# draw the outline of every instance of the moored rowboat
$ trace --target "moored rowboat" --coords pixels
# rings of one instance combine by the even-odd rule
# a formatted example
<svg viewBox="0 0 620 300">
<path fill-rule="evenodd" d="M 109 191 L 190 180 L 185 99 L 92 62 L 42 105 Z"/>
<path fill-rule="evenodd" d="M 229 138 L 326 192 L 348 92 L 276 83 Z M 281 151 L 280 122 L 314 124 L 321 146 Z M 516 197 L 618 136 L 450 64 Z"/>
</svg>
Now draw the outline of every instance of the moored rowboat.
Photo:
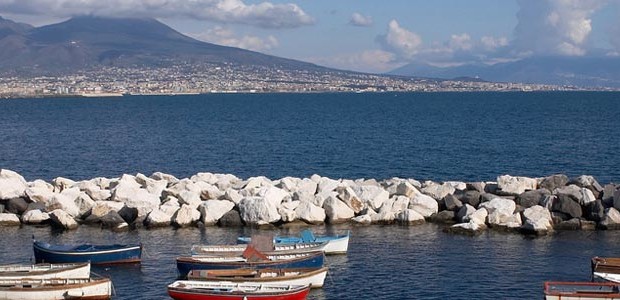
<svg viewBox="0 0 620 300">
<path fill-rule="evenodd" d="M 72 245 L 52 245 L 37 241 L 33 241 L 33 246 L 36 263 L 64 263 L 89 262 L 92 264 L 109 264 L 132 263 L 139 263 L 141 259 L 142 245 L 124 245 L 120 244 L 106 245 L 94 245 L 90 244 Z"/>
<path fill-rule="evenodd" d="M 345 233 L 347 234 L 331 236 L 314 236 L 311 230 L 306 229 L 301 232 L 299 237 L 295 236 L 275 236 L 272 242 L 277 245 L 282 244 L 318 243 L 326 242 L 327 244 L 324 249 L 325 254 L 343 254 L 347 253 L 350 234 L 350 230 Z M 251 237 L 238 237 L 237 240 L 240 243 L 251 243 L 252 239 Z"/>
<path fill-rule="evenodd" d="M 322 287 L 328 271 L 326 266 L 321 268 L 278 269 L 246 269 L 224 270 L 192 270 L 188 275 L 188 280 L 196 280 L 214 282 L 226 281 L 239 283 L 246 282 L 268 284 L 293 285 L 309 285 L 313 288 L 318 288 Z"/>
<path fill-rule="evenodd" d="M 618 285 L 619 284 L 602 282 L 545 282 L 544 287 L 545 300 L 620 300 L 620 293 Z"/>
<path fill-rule="evenodd" d="M 63 300 L 74 299 L 105 300 L 110 299 L 111 295 L 112 287 L 110 279 L 105 278 L 99 279 L 29 279 L 7 280 L 0 280 L 0 300 Z"/>
<path fill-rule="evenodd" d="M 176 281 L 168 286 L 168 294 L 173 298 L 177 300 L 274 300 L 305 300 L 309 292 L 309 286 L 297 285 L 275 285 L 251 283 L 237 283 L 225 282 L 215 283 L 200 281 Z"/>
<path fill-rule="evenodd" d="M 592 276 L 596 277 L 613 282 L 620 283 L 620 258 L 611 258 L 593 257 L 591 263 Z"/>
<path fill-rule="evenodd" d="M 90 276 L 90 263 L 68 263 L 66 264 L 42 264 L 26 265 L 22 264 L 14 265 L 6 265 L 0 266 L 0 280 L 13 280 L 26 278 L 33 279 L 65 278 L 88 279 Z"/>
<path fill-rule="evenodd" d="M 192 245 L 191 252 L 192 256 L 240 256 L 245 251 L 249 244 L 239 244 L 237 245 Z M 268 251 L 262 251 L 265 255 L 294 254 L 319 251 L 324 251 L 328 243 L 326 242 L 317 242 L 315 243 L 282 244 L 280 244 L 271 246 Z"/>
</svg>

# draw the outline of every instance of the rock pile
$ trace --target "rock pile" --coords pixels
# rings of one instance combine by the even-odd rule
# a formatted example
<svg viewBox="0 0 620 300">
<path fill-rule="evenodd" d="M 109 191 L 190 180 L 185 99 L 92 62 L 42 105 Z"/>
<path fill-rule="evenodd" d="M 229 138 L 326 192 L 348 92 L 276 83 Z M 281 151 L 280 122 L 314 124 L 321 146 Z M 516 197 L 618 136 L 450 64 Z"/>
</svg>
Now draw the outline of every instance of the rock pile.
<svg viewBox="0 0 620 300">
<path fill-rule="evenodd" d="M 92 224 L 118 230 L 144 226 L 149 227 L 176 226 L 256 226 L 300 222 L 316 225 L 325 223 L 394 224 L 413 225 L 429 221 L 450 224 L 447 230 L 458 233 L 475 234 L 488 228 L 507 229 L 530 234 L 546 234 L 554 230 L 579 229 L 620 229 L 620 185 L 609 184 L 602 186 L 591 176 L 581 176 L 571 179 L 564 175 L 554 175 L 542 178 L 515 177 L 508 175 L 499 176 L 495 182 L 437 182 L 395 178 L 379 181 L 372 179 L 332 179 L 315 175 L 303 179 L 290 177 L 274 180 L 263 177 L 254 177 L 243 180 L 231 174 L 198 173 L 190 178 L 178 179 L 172 175 L 156 172 L 150 176 L 125 174 L 118 178 L 95 178 L 83 181 L 75 181 L 60 177 L 49 183 L 42 180 L 28 182 L 20 175 L 10 170 L 0 169 L 0 226 L 27 224 L 49 224 L 71 230 L 83 224 Z"/>
</svg>

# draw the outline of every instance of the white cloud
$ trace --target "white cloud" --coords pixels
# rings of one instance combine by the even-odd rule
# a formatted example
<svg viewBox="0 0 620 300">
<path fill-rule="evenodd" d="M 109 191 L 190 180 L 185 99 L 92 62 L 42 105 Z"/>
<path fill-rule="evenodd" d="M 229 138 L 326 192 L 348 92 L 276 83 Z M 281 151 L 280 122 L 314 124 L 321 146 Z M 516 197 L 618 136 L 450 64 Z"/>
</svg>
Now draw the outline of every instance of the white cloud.
<svg viewBox="0 0 620 300">
<path fill-rule="evenodd" d="M 509 43 L 507 38 L 505 37 L 496 38 L 489 36 L 482 36 L 480 40 L 482 47 L 487 51 L 493 51 L 499 48 L 507 46 Z"/>
<path fill-rule="evenodd" d="M 373 20 L 371 16 L 367 16 L 361 15 L 362 14 L 356 12 L 352 14 L 349 24 L 356 26 L 367 27 L 372 25 L 373 24 Z"/>
<path fill-rule="evenodd" d="M 450 48 L 450 49 L 458 51 L 459 50 L 465 50 L 463 51 L 471 50 L 473 46 L 472 45 L 471 37 L 466 33 L 462 33 L 464 34 L 456 35 L 451 35 L 451 38 L 448 44 Z"/>
<path fill-rule="evenodd" d="M 377 41 L 384 47 L 384 49 L 397 55 L 399 59 L 407 60 L 411 60 L 418 52 L 422 44 L 422 40 L 419 35 L 400 26 L 396 20 L 393 20 L 389 22 L 387 34 L 377 37 Z"/>
<path fill-rule="evenodd" d="M 60 17 L 66 17 L 89 14 L 103 16 L 142 17 L 167 18 L 180 17 L 226 23 L 246 24 L 266 28 L 291 28 L 313 24 L 315 20 L 295 4 L 290 3 L 280 4 L 275 4 L 268 2 L 262 2 L 255 4 L 247 4 L 242 0 L 108 0 L 0 0 L 0 10 L 7 13 L 37 15 Z"/>
<path fill-rule="evenodd" d="M 531 51 L 535 54 L 557 54 L 575 56 L 585 55 L 587 51 L 587 40 L 592 30 L 592 15 L 606 5 L 608 1 L 604 0 L 518 0 L 520 10 L 517 15 L 518 24 L 515 30 L 515 41 L 514 45 L 517 51 Z"/>
<path fill-rule="evenodd" d="M 267 51 L 272 49 L 278 47 L 279 43 L 277 39 L 271 35 L 265 38 L 261 38 L 256 36 L 248 35 L 237 37 L 233 31 L 227 28 L 219 26 L 201 33 L 190 35 L 193 37 L 203 41 L 221 45 L 241 48 L 256 51 Z"/>
</svg>

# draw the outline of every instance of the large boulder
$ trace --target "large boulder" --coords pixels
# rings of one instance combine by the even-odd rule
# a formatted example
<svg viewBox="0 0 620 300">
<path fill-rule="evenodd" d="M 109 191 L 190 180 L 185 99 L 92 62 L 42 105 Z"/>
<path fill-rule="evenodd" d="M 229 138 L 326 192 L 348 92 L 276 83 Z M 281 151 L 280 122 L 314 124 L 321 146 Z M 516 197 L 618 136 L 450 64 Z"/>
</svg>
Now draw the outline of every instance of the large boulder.
<svg viewBox="0 0 620 300">
<path fill-rule="evenodd" d="M 22 216 L 22 222 L 25 224 L 40 224 L 48 221 L 50 218 L 49 214 L 40 210 L 36 209 L 35 209 L 25 212 Z"/>
<path fill-rule="evenodd" d="M 63 229 L 68 230 L 76 229 L 78 226 L 78 224 L 73 217 L 66 212 L 61 209 L 57 209 L 49 213 L 50 219 L 52 223 L 55 227 L 58 227 Z"/>
<path fill-rule="evenodd" d="M 32 183 L 28 185 L 30 186 L 25 190 L 26 197 L 32 202 L 36 202 L 47 203 L 52 198 L 54 194 L 53 190 L 54 190 L 53 186 L 43 181 L 36 180 Z"/>
<path fill-rule="evenodd" d="M 524 177 L 515 177 L 508 175 L 502 175 L 497 178 L 497 184 L 498 190 L 495 192 L 500 195 L 512 195 L 516 196 L 528 190 L 535 190 L 537 187 L 537 180 L 532 178 Z"/>
<path fill-rule="evenodd" d="M 470 221 L 471 222 L 455 224 L 450 227 L 447 231 L 452 233 L 468 235 L 477 235 L 482 233 L 487 227 L 484 223 L 481 224 L 476 222 Z"/>
<path fill-rule="evenodd" d="M 389 199 L 389 192 L 385 190 L 379 186 L 369 185 L 358 185 L 353 187 L 353 190 L 362 202 L 365 207 L 369 207 L 374 210 L 378 210 L 383 204 L 383 203 Z"/>
<path fill-rule="evenodd" d="M 568 215 L 574 218 L 580 218 L 582 215 L 582 210 L 581 206 L 571 195 L 567 194 L 558 194 L 556 199 L 553 202 L 552 207 L 552 211 L 563 213 Z"/>
<path fill-rule="evenodd" d="M 452 184 L 448 183 L 439 184 L 431 181 L 424 182 L 424 187 L 420 190 L 422 193 L 430 196 L 436 200 L 440 200 L 444 198 L 447 194 L 454 194 L 456 190 Z"/>
<path fill-rule="evenodd" d="M 172 217 L 171 222 L 174 226 L 179 227 L 186 227 L 192 225 L 200 219 L 200 212 L 194 208 L 188 205 L 184 204 L 176 212 Z"/>
<path fill-rule="evenodd" d="M 111 211 L 119 211 L 125 206 L 124 203 L 117 202 L 111 201 L 97 201 L 91 209 L 90 213 L 86 219 L 87 223 L 99 223 L 101 218 L 107 214 Z"/>
<path fill-rule="evenodd" d="M 459 223 L 466 222 L 465 219 L 467 217 L 474 213 L 476 210 L 476 208 L 468 204 L 466 204 L 462 206 L 456 214 L 455 218 Z"/>
<path fill-rule="evenodd" d="M 236 210 L 231 210 L 225 214 L 219 219 L 218 224 L 219 226 L 226 227 L 239 227 L 244 226 L 243 220 L 241 218 L 240 213 Z"/>
<path fill-rule="evenodd" d="M 225 190 L 223 196 L 222 194 L 221 200 L 227 200 L 233 202 L 234 204 L 238 204 L 243 198 L 243 196 L 236 190 L 232 188 L 229 188 Z"/>
<path fill-rule="evenodd" d="M 594 222 L 599 222 L 603 220 L 605 215 L 605 206 L 604 206 L 602 201 L 600 200 L 596 200 L 592 202 L 591 202 L 586 205 L 585 205 L 584 216 L 587 220 L 596 221 Z"/>
<path fill-rule="evenodd" d="M 270 202 L 273 206 L 277 207 L 281 205 L 285 198 L 290 197 L 288 192 L 282 189 L 278 188 L 274 186 L 264 186 L 257 190 L 256 196 L 263 197 L 266 201 Z"/>
<path fill-rule="evenodd" d="M 80 214 L 80 208 L 76 205 L 75 200 L 76 194 L 66 192 L 73 189 L 66 189 L 62 191 L 65 193 L 55 194 L 47 205 L 47 210 L 52 211 L 57 209 L 61 209 L 73 217 L 78 217 Z M 75 189 L 79 193 L 79 189 Z"/>
<path fill-rule="evenodd" d="M 405 225 L 414 225 L 421 224 L 425 223 L 425 217 L 420 214 L 414 210 L 412 209 L 405 209 L 397 214 L 396 219 L 400 224 Z"/>
<path fill-rule="evenodd" d="M 135 181 L 140 184 L 143 189 L 147 190 L 150 194 L 157 195 L 158 197 L 162 194 L 163 190 L 167 188 L 168 182 L 165 180 L 156 180 L 145 176 L 145 175 L 138 173 L 135 178 Z"/>
<path fill-rule="evenodd" d="M 179 201 L 180 204 L 187 205 L 191 207 L 196 209 L 202 204 L 203 200 L 202 200 L 200 191 L 192 190 L 183 190 L 178 193 L 176 197 Z"/>
<path fill-rule="evenodd" d="M 460 200 L 462 204 L 468 204 L 474 207 L 476 207 L 479 205 L 481 196 L 481 192 L 480 192 L 476 190 L 468 190 L 464 191 L 457 191 L 455 192 L 455 196 Z"/>
<path fill-rule="evenodd" d="M 535 190 L 527 191 L 517 196 L 515 200 L 516 204 L 526 208 L 532 207 L 540 204 L 545 198 L 551 194 L 549 190 L 545 188 Z"/>
<path fill-rule="evenodd" d="M 326 177 L 317 177 L 313 175 L 311 178 L 313 181 L 317 182 L 317 189 L 316 194 L 322 195 L 326 198 L 333 192 L 334 192 L 339 185 L 340 185 L 340 181 L 331 179 Z"/>
<path fill-rule="evenodd" d="M 114 211 L 110 211 L 110 212 L 101 218 L 100 221 L 103 228 L 109 228 L 115 231 L 127 230 L 129 227 L 127 223 L 119 214 L 118 212 Z"/>
<path fill-rule="evenodd" d="M 27 210 L 29 203 L 23 198 L 19 197 L 17 198 L 12 198 L 7 201 L 5 206 L 5 210 L 10 213 L 21 215 L 22 214 Z"/>
<path fill-rule="evenodd" d="M 385 225 L 394 223 L 396 219 L 396 214 L 390 210 L 386 210 L 384 211 L 379 211 L 378 213 L 374 214 L 371 215 L 371 222 L 374 224 L 385 224 Z"/>
<path fill-rule="evenodd" d="M 358 216 L 351 219 L 351 221 L 355 223 L 364 225 L 368 225 L 372 224 L 372 220 L 371 215 L 365 214 Z"/>
<path fill-rule="evenodd" d="M 61 192 L 65 189 L 73 187 L 76 183 L 76 182 L 70 179 L 61 177 L 58 177 L 54 179 L 53 178 L 52 183 L 55 192 L 59 193 Z"/>
<path fill-rule="evenodd" d="M 201 220 L 204 225 L 215 225 L 222 216 L 234 208 L 235 204 L 233 202 L 225 200 L 209 200 L 204 202 L 199 206 L 199 210 L 201 214 Z"/>
<path fill-rule="evenodd" d="M 574 184 L 582 188 L 586 188 L 593 192 L 594 195 L 597 199 L 601 193 L 602 193 L 604 189 L 597 181 L 593 176 L 586 175 L 582 175 L 577 177 L 570 180 L 569 184 Z"/>
<path fill-rule="evenodd" d="M 0 226 L 17 226 L 21 225 L 20 219 L 19 218 L 16 214 L 10 213 L 0 213 Z"/>
<path fill-rule="evenodd" d="M 614 229 L 612 230 L 620 229 L 620 212 L 616 209 L 612 207 L 611 207 L 605 210 L 605 216 L 603 220 L 599 223 L 599 226 L 604 229 Z"/>
<path fill-rule="evenodd" d="M 240 215 L 242 219 L 246 224 L 251 225 L 265 225 L 279 221 L 281 217 L 278 212 L 277 206 L 275 206 L 273 202 L 269 201 L 262 197 L 246 197 L 242 199 L 238 205 Z"/>
<path fill-rule="evenodd" d="M 453 211 L 458 211 L 463 205 L 463 204 L 455 195 L 449 194 L 444 197 L 441 201 L 446 210 Z"/>
<path fill-rule="evenodd" d="M 553 230 L 553 223 L 550 212 L 545 208 L 539 205 L 535 205 L 528 208 L 523 211 L 523 219 L 524 221 L 521 227 L 522 230 L 529 233 L 533 233 L 539 235 L 544 235 L 548 233 Z"/>
<path fill-rule="evenodd" d="M 327 221 L 330 223 L 337 223 L 346 222 L 354 217 L 355 213 L 348 205 L 336 197 L 330 195 L 323 204 L 323 208 L 327 217 Z"/>
<path fill-rule="evenodd" d="M 77 217 L 82 218 L 88 215 L 89 214 L 96 203 L 88 194 L 84 192 L 80 192 L 74 200 L 74 202 L 78 209 L 78 213 Z"/>
<path fill-rule="evenodd" d="M 488 224 L 502 226 L 506 226 L 511 227 L 516 220 L 513 216 L 516 209 L 516 205 L 514 201 L 507 199 L 497 197 L 487 202 L 481 203 L 479 207 L 487 209 L 488 213 L 487 220 Z M 520 223 L 520 219 L 519 221 L 516 223 Z"/>
<path fill-rule="evenodd" d="M 429 217 L 434 214 L 438 212 L 439 208 L 438 202 L 434 198 L 421 193 L 418 193 L 410 200 L 408 208 L 414 210 L 420 214 L 425 217 Z"/>
<path fill-rule="evenodd" d="M 0 200 L 4 199 L 8 199 L 22 197 L 26 196 L 27 183 L 23 177 L 17 173 L 13 171 L 5 169 L 0 169 Z"/>
<path fill-rule="evenodd" d="M 364 203 L 360 199 L 352 188 L 348 186 L 342 186 L 337 188 L 338 198 L 348 205 L 355 213 L 359 213 L 363 209 L 365 208 Z"/>
<path fill-rule="evenodd" d="M 544 178 L 539 185 L 541 189 L 545 189 L 549 191 L 549 192 L 553 191 L 557 188 L 560 188 L 566 186 L 569 181 L 568 177 L 566 175 L 562 174 L 558 174 L 550 176 Z"/>
<path fill-rule="evenodd" d="M 301 220 L 307 223 L 312 224 L 321 224 L 325 221 L 326 217 L 326 213 L 324 209 L 313 204 L 313 203 L 306 201 L 301 201 L 295 210 L 297 217 Z"/>
<path fill-rule="evenodd" d="M 145 221 L 145 225 L 150 228 L 161 227 L 168 227 L 171 223 L 172 217 L 177 210 L 170 212 L 170 210 L 165 210 L 160 208 L 150 212 L 147 217 Z"/>
<path fill-rule="evenodd" d="M 111 190 L 101 188 L 101 186 L 97 185 L 95 180 L 91 180 L 89 181 L 83 181 L 76 184 L 79 189 L 89 195 L 92 200 L 97 201 L 105 201 L 111 198 Z"/>
<path fill-rule="evenodd" d="M 398 195 L 404 196 L 410 198 L 414 196 L 418 191 L 411 183 L 407 181 L 399 182 L 396 186 L 395 194 Z"/>
<path fill-rule="evenodd" d="M 156 180 L 163 180 L 169 183 L 167 184 L 170 185 L 177 183 L 180 180 L 175 177 L 175 176 L 168 174 L 167 174 L 160 172 L 156 172 L 149 176 L 149 177 Z"/>
</svg>

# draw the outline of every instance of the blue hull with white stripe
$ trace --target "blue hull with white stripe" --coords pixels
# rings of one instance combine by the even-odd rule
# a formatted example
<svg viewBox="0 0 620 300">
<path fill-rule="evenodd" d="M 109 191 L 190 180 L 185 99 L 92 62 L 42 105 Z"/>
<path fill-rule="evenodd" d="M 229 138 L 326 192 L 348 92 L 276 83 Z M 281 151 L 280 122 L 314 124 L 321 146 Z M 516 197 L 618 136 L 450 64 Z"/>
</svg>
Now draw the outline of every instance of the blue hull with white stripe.
<svg viewBox="0 0 620 300">
<path fill-rule="evenodd" d="M 134 263 L 140 263 L 141 259 L 142 248 L 142 244 L 134 245 L 123 245 L 119 244 L 109 245 L 93 245 L 89 244 L 75 245 L 52 245 L 42 242 L 34 241 L 33 244 L 35 259 L 37 263 L 68 263 L 89 262 L 94 265 L 109 264 Z"/>
</svg>

